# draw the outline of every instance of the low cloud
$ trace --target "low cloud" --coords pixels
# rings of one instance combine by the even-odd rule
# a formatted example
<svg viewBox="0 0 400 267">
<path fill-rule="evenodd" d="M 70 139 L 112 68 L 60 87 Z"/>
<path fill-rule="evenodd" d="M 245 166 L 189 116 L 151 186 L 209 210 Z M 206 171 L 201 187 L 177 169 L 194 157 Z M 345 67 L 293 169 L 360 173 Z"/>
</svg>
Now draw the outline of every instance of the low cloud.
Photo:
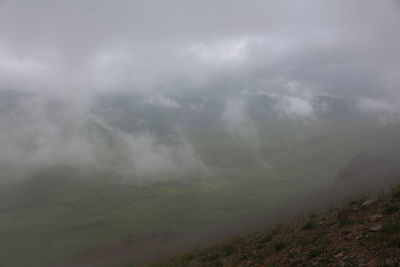
<svg viewBox="0 0 400 267">
<path fill-rule="evenodd" d="M 245 100 L 239 99 L 230 99 L 232 100 L 226 101 L 224 109 L 221 116 L 221 119 L 225 124 L 228 130 L 232 135 L 243 138 L 248 139 L 257 139 L 258 131 L 255 125 L 249 116 L 247 110 L 247 104 Z"/>
<path fill-rule="evenodd" d="M 362 98 L 357 101 L 357 108 L 362 112 L 368 115 L 378 119 L 378 122 L 382 124 L 395 123 L 400 122 L 400 108 L 397 104 L 385 99 L 377 98 Z"/>
<path fill-rule="evenodd" d="M 0 165 L 4 174 L 15 176 L 24 176 L 42 168 L 57 166 L 69 166 L 84 170 L 93 170 L 110 171 L 141 182 L 158 180 L 165 178 L 165 174 L 172 173 L 178 174 L 202 172 L 207 171 L 200 158 L 187 140 L 181 135 L 172 140 L 167 141 L 159 138 L 148 131 L 129 133 L 112 126 L 104 119 L 87 109 L 79 109 L 76 102 L 68 102 L 64 99 L 29 95 L 20 99 L 8 110 L 1 112 L 0 121 L 0 146 L 2 150 L 0 157 Z"/>
<path fill-rule="evenodd" d="M 151 95 L 147 101 L 147 103 L 154 105 L 170 108 L 179 108 L 182 106 L 174 100 L 172 99 L 159 94 L 156 95 L 152 96 Z"/>
<path fill-rule="evenodd" d="M 279 100 L 277 104 L 278 111 L 280 112 L 281 116 L 287 117 L 293 119 L 315 119 L 315 111 L 313 105 L 306 99 L 299 97 L 284 96 L 279 99 Z"/>
<path fill-rule="evenodd" d="M 364 98 L 363 98 L 358 101 L 358 106 L 360 110 L 364 112 L 377 113 L 387 113 L 392 114 L 399 113 L 400 109 L 396 104 L 392 103 L 385 99 Z"/>
</svg>

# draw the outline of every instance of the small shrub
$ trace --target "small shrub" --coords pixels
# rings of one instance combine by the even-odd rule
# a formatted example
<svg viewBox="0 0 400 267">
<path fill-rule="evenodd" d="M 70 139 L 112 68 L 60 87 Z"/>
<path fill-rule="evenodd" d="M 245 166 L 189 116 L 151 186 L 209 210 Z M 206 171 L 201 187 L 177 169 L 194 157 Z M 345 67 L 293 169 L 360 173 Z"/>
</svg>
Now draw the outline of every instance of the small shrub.
<svg viewBox="0 0 400 267">
<path fill-rule="evenodd" d="M 395 213 L 400 210 L 399 209 L 397 206 L 391 205 L 386 205 L 386 208 L 385 206 L 384 212 L 386 215 L 390 215 Z"/>
<path fill-rule="evenodd" d="M 268 235 L 266 236 L 259 241 L 263 244 L 266 244 L 270 242 L 272 240 L 273 236 L 272 235 Z"/>
<path fill-rule="evenodd" d="M 386 234 L 394 234 L 400 231 L 400 223 L 395 221 L 388 221 L 383 225 L 382 230 L 382 232 Z"/>
<path fill-rule="evenodd" d="M 322 254 L 322 250 L 320 249 L 313 249 L 315 250 L 311 250 L 308 255 L 309 259 L 315 258 L 316 257 Z"/>
<path fill-rule="evenodd" d="M 283 250 L 286 246 L 286 244 L 282 242 L 276 242 L 274 245 L 275 252 L 276 250 L 277 252 Z"/>
<path fill-rule="evenodd" d="M 330 258 L 326 258 L 322 260 L 322 264 L 324 264 L 321 266 L 332 264 L 334 263 L 334 260 Z"/>
<path fill-rule="evenodd" d="M 222 248 L 222 253 L 226 256 L 228 256 L 234 254 L 235 250 L 235 249 L 232 245 L 228 244 L 226 246 L 225 244 Z"/>
<path fill-rule="evenodd" d="M 342 227 L 344 227 L 352 224 L 354 222 L 348 218 L 342 218 L 337 222 L 339 222 L 339 226 Z"/>
<path fill-rule="evenodd" d="M 350 225 L 354 222 L 350 219 L 349 212 L 347 211 L 340 211 L 337 216 L 338 222 L 340 227 L 344 227 L 345 226 Z"/>
<path fill-rule="evenodd" d="M 279 229 L 275 229 L 273 231 L 272 229 L 271 236 L 273 236 L 280 234 L 279 233 Z M 279 228 L 279 226 L 277 227 Z"/>
<path fill-rule="evenodd" d="M 393 197 L 398 200 L 400 200 L 400 191 L 395 191 L 397 192 L 393 193 Z"/>
<path fill-rule="evenodd" d="M 270 256 L 272 255 L 269 253 L 258 253 L 256 256 L 258 260 L 264 260 Z"/>
<path fill-rule="evenodd" d="M 316 228 L 316 224 L 312 221 L 309 221 L 303 225 L 302 229 L 305 230 L 311 230 Z"/>
<path fill-rule="evenodd" d="M 387 243 L 387 247 L 392 248 L 400 248 L 400 237 L 398 236 L 394 237 L 393 237 L 389 239 Z"/>
<path fill-rule="evenodd" d="M 339 247 L 341 248 L 337 248 L 334 253 L 335 255 L 340 253 L 343 252 L 345 253 L 349 251 L 348 250 L 347 248 Z"/>
<path fill-rule="evenodd" d="M 208 260 L 213 261 L 219 258 L 219 255 L 216 253 L 212 253 L 210 254 L 204 259 Z"/>
<path fill-rule="evenodd" d="M 298 240 L 299 245 L 304 246 L 308 245 L 308 244 L 311 242 L 305 239 L 301 238 Z"/>
<path fill-rule="evenodd" d="M 322 233 L 315 235 L 310 241 L 310 243 L 314 243 L 323 237 L 323 234 Z"/>
</svg>

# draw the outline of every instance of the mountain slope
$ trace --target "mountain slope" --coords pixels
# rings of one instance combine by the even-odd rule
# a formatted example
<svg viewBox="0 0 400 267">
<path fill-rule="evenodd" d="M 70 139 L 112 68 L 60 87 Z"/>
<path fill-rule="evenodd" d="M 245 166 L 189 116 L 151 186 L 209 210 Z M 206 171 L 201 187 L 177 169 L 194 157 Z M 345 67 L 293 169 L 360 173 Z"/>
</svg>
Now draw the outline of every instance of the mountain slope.
<svg viewBox="0 0 400 267">
<path fill-rule="evenodd" d="M 400 188 L 398 185 L 392 192 L 373 198 L 362 198 L 351 202 L 346 206 L 318 215 L 312 214 L 307 218 L 297 219 L 287 224 L 243 237 L 238 237 L 227 241 L 217 246 L 198 251 L 161 263 L 154 264 L 157 266 L 400 266 Z"/>
</svg>

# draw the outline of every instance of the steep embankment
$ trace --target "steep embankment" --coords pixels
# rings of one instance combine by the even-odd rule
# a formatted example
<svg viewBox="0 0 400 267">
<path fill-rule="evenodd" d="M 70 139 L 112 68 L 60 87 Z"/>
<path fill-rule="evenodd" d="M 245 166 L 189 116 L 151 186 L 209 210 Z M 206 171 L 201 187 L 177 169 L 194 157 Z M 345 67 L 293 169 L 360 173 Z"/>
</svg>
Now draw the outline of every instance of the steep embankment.
<svg viewBox="0 0 400 267">
<path fill-rule="evenodd" d="M 308 218 L 297 219 L 292 222 L 242 237 L 238 237 L 227 241 L 217 246 L 196 251 L 176 258 L 169 261 L 156 263 L 155 266 L 400 266 L 400 189 L 398 185 L 392 192 L 373 198 L 364 198 L 352 201 L 348 205 L 319 214 L 311 214 Z"/>
</svg>

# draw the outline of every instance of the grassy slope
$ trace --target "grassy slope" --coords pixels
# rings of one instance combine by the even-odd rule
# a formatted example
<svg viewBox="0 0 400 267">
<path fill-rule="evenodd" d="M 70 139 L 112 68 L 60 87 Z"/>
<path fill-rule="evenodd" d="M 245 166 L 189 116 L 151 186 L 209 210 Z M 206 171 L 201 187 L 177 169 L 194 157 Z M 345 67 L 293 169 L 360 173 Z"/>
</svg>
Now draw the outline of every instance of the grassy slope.
<svg viewBox="0 0 400 267">
<path fill-rule="evenodd" d="M 367 199 L 363 198 L 351 202 L 346 206 L 319 215 L 311 214 L 308 218 L 298 219 L 292 222 L 246 236 L 233 238 L 217 246 L 204 249 L 164 262 L 158 262 L 154 266 L 269 266 L 398 266 L 399 262 L 400 234 L 400 186 L 393 191 L 377 198 Z"/>
<path fill-rule="evenodd" d="M 42 266 L 83 251 L 100 247 L 114 240 L 123 239 L 130 235 L 143 235 L 156 232 L 189 232 L 214 223 L 231 220 L 272 209 L 294 192 L 313 190 L 329 185 L 336 171 L 347 162 L 350 157 L 359 152 L 394 155 L 399 148 L 395 146 L 400 127 L 390 127 L 364 132 L 362 126 L 350 127 L 323 123 L 312 125 L 264 125 L 260 132 L 260 140 L 255 143 L 249 143 L 239 139 L 227 136 L 219 129 L 202 129 L 195 132 L 191 137 L 195 146 L 207 164 L 214 170 L 210 177 L 198 179 L 183 179 L 187 182 L 168 182 L 137 186 L 120 182 L 106 174 L 91 175 L 95 178 L 74 179 L 77 175 L 74 170 L 57 168 L 43 172 L 30 182 L 0 187 L 0 262 L 7 266 Z M 255 159 L 255 153 L 260 153 L 274 168 L 267 170 L 259 165 Z"/>
</svg>

